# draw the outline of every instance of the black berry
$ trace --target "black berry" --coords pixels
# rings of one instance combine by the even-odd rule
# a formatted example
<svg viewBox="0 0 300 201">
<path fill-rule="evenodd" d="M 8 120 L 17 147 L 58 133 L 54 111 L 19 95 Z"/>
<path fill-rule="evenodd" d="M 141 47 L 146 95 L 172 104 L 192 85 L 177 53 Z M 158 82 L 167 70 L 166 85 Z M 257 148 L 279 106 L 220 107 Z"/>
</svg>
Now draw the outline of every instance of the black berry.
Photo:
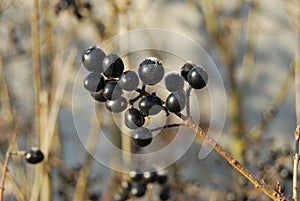
<svg viewBox="0 0 300 201">
<path fill-rule="evenodd" d="M 139 79 L 137 75 L 134 71 L 125 71 L 120 77 L 119 81 L 118 83 L 120 87 L 124 90 L 128 91 L 132 91 L 136 89 L 137 88 L 139 83 Z"/>
<path fill-rule="evenodd" d="M 118 55 L 114 54 L 108 54 L 103 60 L 102 65 L 104 73 L 106 76 L 116 78 L 120 76 L 123 72 L 124 68 L 124 64 L 122 60 Z"/>
<path fill-rule="evenodd" d="M 208 74 L 202 68 L 198 67 L 194 67 L 194 68 L 190 70 L 187 76 L 188 83 L 192 86 L 192 88 L 196 89 L 200 89 L 206 86 L 206 85 L 208 81 Z"/>
<path fill-rule="evenodd" d="M 164 69 L 160 61 L 156 58 L 153 58 L 151 57 L 146 59 L 139 64 L 138 71 L 139 76 L 143 83 L 146 84 L 152 85 L 156 84 L 161 81 L 164 75 Z"/>
<path fill-rule="evenodd" d="M 169 199 L 170 197 L 170 189 L 167 185 L 166 187 L 164 187 L 160 193 L 160 195 L 159 196 L 161 201 L 165 201 Z"/>
<path fill-rule="evenodd" d="M 187 82 L 187 78 L 189 71 L 196 65 L 190 62 L 188 62 L 184 64 L 181 69 L 181 75 Z"/>
<path fill-rule="evenodd" d="M 173 92 L 167 97 L 166 102 L 166 106 L 169 111 L 174 113 L 178 113 L 184 109 L 186 100 L 186 95 L 184 91 L 175 91 L 177 92 Z"/>
<path fill-rule="evenodd" d="M 88 71 L 101 73 L 103 72 L 102 63 L 103 60 L 106 55 L 105 54 L 101 49 L 94 46 L 92 46 L 87 49 L 82 56 L 82 62 L 85 67 Z"/>
<path fill-rule="evenodd" d="M 93 98 L 97 101 L 101 102 L 105 102 L 108 100 L 104 97 L 103 92 L 104 94 L 104 89 L 99 90 L 101 91 L 96 92 L 92 92 L 90 93 Z"/>
<path fill-rule="evenodd" d="M 131 194 L 136 197 L 141 197 L 145 195 L 146 189 L 146 185 L 142 184 L 138 184 L 134 186 L 133 186 L 131 190 Z"/>
<path fill-rule="evenodd" d="M 122 89 L 118 86 L 116 81 L 110 81 L 105 85 L 103 95 L 106 99 L 111 100 L 115 100 L 119 98 L 122 94 Z"/>
<path fill-rule="evenodd" d="M 139 108 L 142 113 L 147 116 L 150 115 L 154 115 L 159 113 L 162 109 L 162 102 L 160 98 L 156 96 L 152 95 L 148 95 L 148 96 L 143 97 L 139 103 Z"/>
<path fill-rule="evenodd" d="M 131 180 L 136 182 L 141 180 L 143 178 L 143 174 L 138 170 L 131 170 L 129 173 L 129 178 L 130 176 Z"/>
<path fill-rule="evenodd" d="M 157 178 L 157 175 L 155 171 L 145 171 L 143 174 L 144 180 L 149 183 L 155 182 Z"/>
<path fill-rule="evenodd" d="M 118 193 L 114 194 L 113 199 L 113 201 L 126 201 L 128 198 L 129 197 L 127 193 L 123 192 L 124 193 Z"/>
<path fill-rule="evenodd" d="M 168 178 L 168 177 L 167 173 L 163 170 L 159 170 L 161 171 L 157 171 L 156 174 L 156 180 L 159 184 L 163 184 L 167 182 Z"/>
<path fill-rule="evenodd" d="M 44 155 L 41 150 L 36 147 L 32 147 L 29 151 L 26 152 L 25 157 L 27 162 L 32 164 L 36 164 L 42 161 L 43 161 L 44 157 Z"/>
<path fill-rule="evenodd" d="M 83 82 L 85 89 L 91 92 L 97 92 L 104 88 L 105 84 L 105 82 L 104 78 L 101 74 L 97 73 L 91 73 L 87 75 Z"/>
<path fill-rule="evenodd" d="M 121 182 L 121 186 L 123 190 L 124 189 L 126 191 L 130 191 L 132 187 L 132 186 L 131 182 L 125 180 Z"/>
<path fill-rule="evenodd" d="M 138 109 L 134 108 L 129 108 L 125 113 L 125 124 L 128 128 L 133 129 L 135 129 L 142 126 L 144 124 L 145 120 L 143 115 Z"/>
<path fill-rule="evenodd" d="M 145 147 L 149 145 L 152 141 L 152 134 L 150 130 L 144 127 L 141 127 L 137 128 L 137 129 L 133 131 L 132 136 L 132 140 L 137 146 L 141 147 Z"/>
<path fill-rule="evenodd" d="M 108 110 L 115 113 L 119 113 L 125 110 L 126 109 L 128 104 L 127 103 L 127 99 L 122 96 L 117 99 L 115 100 L 107 100 L 105 105 Z"/>
</svg>

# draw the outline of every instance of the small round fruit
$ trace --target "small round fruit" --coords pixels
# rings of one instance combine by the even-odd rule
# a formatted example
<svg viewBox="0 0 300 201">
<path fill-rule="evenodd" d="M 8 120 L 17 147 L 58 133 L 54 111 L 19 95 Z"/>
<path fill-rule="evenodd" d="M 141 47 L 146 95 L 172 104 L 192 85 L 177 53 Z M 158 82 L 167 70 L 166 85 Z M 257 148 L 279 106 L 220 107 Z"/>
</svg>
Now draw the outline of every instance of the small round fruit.
<svg viewBox="0 0 300 201">
<path fill-rule="evenodd" d="M 145 171 L 143 174 L 144 180 L 148 183 L 152 183 L 156 181 L 157 177 L 157 175 L 155 171 Z"/>
<path fill-rule="evenodd" d="M 118 82 L 119 86 L 124 90 L 128 91 L 132 91 L 136 89 L 137 89 L 139 83 L 139 79 L 137 75 L 134 71 L 132 71 L 128 70 L 130 71 L 125 71 L 120 77 L 119 81 Z"/>
<path fill-rule="evenodd" d="M 120 76 L 123 72 L 124 68 L 124 64 L 122 60 L 118 55 L 114 54 L 108 54 L 103 60 L 102 65 L 104 72 L 104 73 L 106 76 L 116 78 Z"/>
<path fill-rule="evenodd" d="M 160 195 L 159 196 L 161 201 L 165 201 L 169 199 L 170 197 L 170 189 L 167 185 L 166 187 L 164 187 L 160 193 Z"/>
<path fill-rule="evenodd" d="M 114 194 L 113 199 L 113 201 L 126 201 L 129 197 L 127 193 L 123 192 L 124 193 L 118 193 Z"/>
<path fill-rule="evenodd" d="M 164 75 L 164 70 L 163 66 L 159 60 L 156 58 L 151 57 L 147 58 L 139 64 L 138 69 L 138 73 L 141 80 L 144 84 L 154 85 L 161 81 Z"/>
<path fill-rule="evenodd" d="M 166 102 L 166 106 L 169 111 L 174 113 L 178 113 L 182 111 L 184 109 L 186 100 L 186 95 L 184 91 L 175 91 L 177 92 L 173 92 L 167 97 Z"/>
<path fill-rule="evenodd" d="M 132 186 L 131 182 L 125 180 L 121 182 L 121 186 L 123 190 L 124 189 L 126 191 L 130 191 L 132 187 Z"/>
<path fill-rule="evenodd" d="M 189 71 L 196 65 L 191 62 L 186 62 L 181 68 L 181 75 L 187 82 L 187 78 Z"/>
<path fill-rule="evenodd" d="M 105 102 L 108 100 L 104 97 L 103 92 L 104 94 L 104 89 L 99 90 L 101 91 L 96 92 L 92 92 L 90 93 L 93 98 L 97 101 L 101 102 Z"/>
<path fill-rule="evenodd" d="M 165 85 L 167 89 L 171 92 L 183 90 L 184 84 L 184 79 L 179 74 L 172 72 L 170 73 L 168 73 L 165 78 Z"/>
<path fill-rule="evenodd" d="M 104 88 L 105 84 L 105 80 L 103 76 L 101 74 L 97 73 L 89 73 L 85 78 L 83 82 L 85 89 L 91 92 L 97 92 Z"/>
<path fill-rule="evenodd" d="M 119 98 L 122 94 L 122 89 L 118 86 L 116 81 L 110 81 L 105 85 L 103 95 L 106 99 L 111 100 L 115 100 Z"/>
<path fill-rule="evenodd" d="M 167 174 L 164 170 L 159 170 L 161 171 L 157 171 L 156 176 L 157 174 L 156 179 L 156 181 L 160 184 L 162 184 L 166 183 L 168 179 L 168 175 Z"/>
<path fill-rule="evenodd" d="M 44 155 L 41 150 L 36 147 L 31 147 L 29 151 L 26 152 L 25 157 L 25 158 L 28 163 L 35 164 L 39 163 L 44 160 Z"/>
<path fill-rule="evenodd" d="M 155 115 L 159 113 L 162 109 L 162 102 L 160 98 L 156 96 L 152 95 L 148 95 L 148 96 L 143 97 L 139 103 L 139 108 L 142 113 L 147 116 L 150 115 Z"/>
<path fill-rule="evenodd" d="M 138 170 L 132 170 L 129 172 L 129 176 L 131 180 L 136 182 L 140 181 L 143 177 L 143 174 Z"/>
<path fill-rule="evenodd" d="M 152 141 L 152 134 L 150 130 L 144 127 L 140 127 L 133 131 L 133 133 L 131 135 L 133 143 L 140 147 L 145 147 L 149 145 Z"/>
<path fill-rule="evenodd" d="M 135 129 L 139 127 L 143 126 L 143 125 L 145 121 L 143 114 L 137 109 L 135 108 L 129 108 L 125 113 L 125 124 L 128 128 L 133 129 Z"/>
<path fill-rule="evenodd" d="M 200 89 L 205 87 L 208 81 L 208 75 L 206 71 L 199 67 L 195 67 L 189 71 L 187 78 L 188 82 L 192 87 L 192 88 L 196 89 Z"/>
<path fill-rule="evenodd" d="M 125 110 L 127 107 L 128 106 L 127 99 L 122 96 L 117 99 L 115 100 L 107 100 L 105 105 L 108 110 L 114 113 L 119 113 Z"/>
<path fill-rule="evenodd" d="M 146 189 L 146 185 L 142 184 L 138 184 L 134 186 L 133 186 L 131 190 L 131 194 L 136 197 L 141 197 L 145 195 Z"/>
<path fill-rule="evenodd" d="M 88 71 L 101 73 L 103 72 L 102 63 L 103 60 L 106 55 L 105 54 L 101 49 L 94 46 L 91 46 L 86 50 L 82 56 L 82 62 L 85 67 Z"/>
</svg>

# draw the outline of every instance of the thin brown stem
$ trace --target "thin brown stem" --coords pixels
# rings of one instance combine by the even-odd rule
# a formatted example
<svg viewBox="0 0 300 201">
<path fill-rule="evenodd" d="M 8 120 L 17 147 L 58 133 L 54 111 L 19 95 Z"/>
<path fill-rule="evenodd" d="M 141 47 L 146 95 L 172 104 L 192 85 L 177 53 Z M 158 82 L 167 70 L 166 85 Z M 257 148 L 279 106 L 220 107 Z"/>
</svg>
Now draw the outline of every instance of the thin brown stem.
<svg viewBox="0 0 300 201">
<path fill-rule="evenodd" d="M 6 152 L 6 155 L 4 163 L 2 172 L 2 176 L 0 184 L 0 201 L 3 201 L 3 197 L 5 188 L 5 183 L 6 175 L 8 171 L 8 167 L 9 157 L 10 159 L 12 149 L 18 133 L 19 132 L 19 128 L 20 127 L 16 126 L 11 140 L 8 148 Z"/>
<path fill-rule="evenodd" d="M 187 118 L 185 121 L 185 125 L 191 129 L 200 137 L 204 140 L 216 151 L 231 165 L 239 172 L 244 176 L 252 183 L 254 184 L 257 189 L 259 189 L 272 199 L 276 201 L 286 201 L 288 200 L 284 196 L 273 189 L 262 180 L 261 180 L 257 178 L 247 169 L 243 166 L 234 158 L 231 155 L 224 151 L 222 147 L 218 144 L 200 128 L 193 122 L 191 118 Z"/>
</svg>

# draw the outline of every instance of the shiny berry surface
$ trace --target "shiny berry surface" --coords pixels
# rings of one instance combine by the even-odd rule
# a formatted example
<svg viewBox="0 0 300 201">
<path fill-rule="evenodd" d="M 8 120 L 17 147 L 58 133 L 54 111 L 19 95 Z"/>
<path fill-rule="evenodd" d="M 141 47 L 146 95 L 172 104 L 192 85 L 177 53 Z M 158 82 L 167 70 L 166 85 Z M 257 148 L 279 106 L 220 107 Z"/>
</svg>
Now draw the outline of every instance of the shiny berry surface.
<svg viewBox="0 0 300 201">
<path fill-rule="evenodd" d="M 108 110 L 115 113 L 119 113 L 125 110 L 127 107 L 128 106 L 127 99 L 122 96 L 117 99 L 115 100 L 107 100 L 105 105 Z"/>
<path fill-rule="evenodd" d="M 164 75 L 164 70 L 163 66 L 160 61 L 156 58 L 149 57 L 140 63 L 138 67 L 138 73 L 141 80 L 144 84 L 154 85 L 155 84 L 159 83 L 162 79 Z"/>
<path fill-rule="evenodd" d="M 190 62 L 188 62 L 184 64 L 181 68 L 181 75 L 187 82 L 187 78 L 189 71 L 196 65 Z"/>
<path fill-rule="evenodd" d="M 133 186 L 131 190 L 131 194 L 136 197 L 141 197 L 145 195 L 146 189 L 146 185 L 142 184 L 138 184 L 134 186 Z"/>
<path fill-rule="evenodd" d="M 121 188 L 126 191 L 130 191 L 132 187 L 132 186 L 131 182 L 125 180 L 121 182 Z"/>
<path fill-rule="evenodd" d="M 120 76 L 123 73 L 124 69 L 124 64 L 122 60 L 118 55 L 114 54 L 109 54 L 103 59 L 102 66 L 104 73 L 106 76 L 116 78 Z"/>
<path fill-rule="evenodd" d="M 101 91 L 96 92 L 92 92 L 90 93 L 93 98 L 97 101 L 102 102 L 106 102 L 107 100 L 104 96 L 103 94 L 104 90 L 104 89 L 99 90 Z"/>
<path fill-rule="evenodd" d="M 143 126 L 143 125 L 145 121 L 143 114 L 137 109 L 135 108 L 129 108 L 125 113 L 125 124 L 128 128 L 133 129 L 135 129 L 139 127 Z"/>
<path fill-rule="evenodd" d="M 136 89 L 137 89 L 139 83 L 139 79 L 137 75 L 134 71 L 125 71 L 120 77 L 119 81 L 118 82 L 119 86 L 124 90 L 128 91 L 132 91 Z"/>
<path fill-rule="evenodd" d="M 171 92 L 183 90 L 184 84 L 184 80 L 182 76 L 177 73 L 171 72 L 172 73 L 168 73 L 165 77 L 165 85 L 167 89 Z"/>
<path fill-rule="evenodd" d="M 116 81 L 110 81 L 105 85 L 103 95 L 106 99 L 111 100 L 115 100 L 119 98 L 122 94 L 122 89 L 118 86 Z"/>
<path fill-rule="evenodd" d="M 145 171 L 144 173 L 143 171 L 143 176 L 145 181 L 149 183 L 152 183 L 156 181 L 157 175 L 155 171 Z"/>
<path fill-rule="evenodd" d="M 41 150 L 36 147 L 32 147 L 31 149 L 26 152 L 25 157 L 25 158 L 28 163 L 35 164 L 42 162 L 44 158 L 44 155 Z"/>
<path fill-rule="evenodd" d="M 203 68 L 198 67 L 194 67 L 194 68 L 190 70 L 187 76 L 188 83 L 195 89 L 201 89 L 206 86 L 206 85 L 208 81 L 208 76 L 207 72 L 202 69 Z"/>
<path fill-rule="evenodd" d="M 150 115 L 154 115 L 159 113 L 162 109 L 162 103 L 161 99 L 156 96 L 152 95 L 148 95 L 148 96 L 143 97 L 139 103 L 139 108 L 142 113 L 147 116 Z"/>
<path fill-rule="evenodd" d="M 127 193 L 123 192 L 124 193 L 118 193 L 114 194 L 113 199 L 113 201 L 126 201 L 129 197 Z"/>
<path fill-rule="evenodd" d="M 177 92 L 173 92 L 167 97 L 166 102 L 166 106 L 169 111 L 174 113 L 178 113 L 182 111 L 185 107 L 186 97 L 186 95 L 184 91 L 175 91 Z"/>
<path fill-rule="evenodd" d="M 159 170 L 161 171 L 157 171 L 156 174 L 156 180 L 159 184 L 163 184 L 167 182 L 168 178 L 168 177 L 167 173 L 163 170 Z"/>
<path fill-rule="evenodd" d="M 89 73 L 85 78 L 83 82 L 85 89 L 91 92 L 97 92 L 104 88 L 105 84 L 105 82 L 104 78 L 101 74 L 97 73 Z"/>
<path fill-rule="evenodd" d="M 102 63 L 103 60 L 106 55 L 101 49 L 94 46 L 87 48 L 82 56 L 82 62 L 84 66 L 88 71 L 101 73 L 103 72 Z"/>
<path fill-rule="evenodd" d="M 133 143 L 140 147 L 145 147 L 149 145 L 152 141 L 152 134 L 150 130 L 144 127 L 140 127 L 133 131 L 131 135 Z"/>
<path fill-rule="evenodd" d="M 138 170 L 132 170 L 129 172 L 129 176 L 131 180 L 136 182 L 141 180 L 143 178 L 143 174 Z"/>
</svg>

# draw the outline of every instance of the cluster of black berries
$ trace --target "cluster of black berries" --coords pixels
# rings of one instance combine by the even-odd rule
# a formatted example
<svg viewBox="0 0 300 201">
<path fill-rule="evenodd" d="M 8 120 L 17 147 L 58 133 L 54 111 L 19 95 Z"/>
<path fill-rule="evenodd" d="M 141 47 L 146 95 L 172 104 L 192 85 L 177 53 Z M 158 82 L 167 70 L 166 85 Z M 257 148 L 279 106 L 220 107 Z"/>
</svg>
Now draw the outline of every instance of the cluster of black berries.
<svg viewBox="0 0 300 201">
<path fill-rule="evenodd" d="M 44 155 L 40 149 L 36 147 L 32 147 L 27 151 L 25 153 L 25 155 L 24 155 L 27 162 L 32 164 L 36 164 L 42 162 L 44 158 Z"/>
<path fill-rule="evenodd" d="M 190 89 L 201 89 L 206 86 L 208 79 L 208 74 L 199 66 L 191 62 L 185 63 L 181 69 L 181 74 L 174 72 L 169 72 L 164 76 L 165 72 L 163 65 L 157 58 L 150 57 L 145 59 L 138 65 L 138 74 L 132 70 L 124 71 L 124 64 L 121 58 L 117 55 L 112 53 L 107 55 L 99 48 L 92 46 L 85 51 L 82 57 L 83 66 L 90 72 L 83 81 L 84 88 L 89 91 L 94 99 L 100 102 L 104 102 L 107 109 L 114 113 L 119 113 L 125 111 L 125 125 L 132 130 L 131 136 L 132 140 L 137 146 L 142 147 L 149 145 L 152 141 L 152 134 L 151 129 L 144 127 L 145 117 L 149 117 L 157 114 L 161 111 L 165 111 L 168 116 L 169 112 L 178 114 L 186 107 L 189 96 Z M 146 90 L 147 85 L 155 85 L 159 83 L 164 77 L 165 86 L 170 93 L 165 101 L 158 97 L 155 92 L 151 93 Z M 124 95 L 126 92 L 135 91 L 138 95 L 128 101 Z M 188 83 L 187 89 L 184 89 L 185 81 Z M 138 101 L 137 108 L 134 103 Z M 141 81 L 142 87 L 138 88 Z"/>
<path fill-rule="evenodd" d="M 121 190 L 118 193 L 114 194 L 113 199 L 115 201 L 125 201 L 131 197 L 141 197 L 145 196 L 145 195 L 148 190 L 150 194 L 151 192 L 151 186 L 155 185 L 159 185 L 160 188 L 159 195 L 160 200 L 163 201 L 168 200 L 170 196 L 170 188 L 167 182 L 168 178 L 167 174 L 164 170 L 151 172 L 151 171 L 140 172 L 136 170 L 133 170 L 129 172 L 129 180 L 124 180 L 122 181 L 120 186 Z"/>
</svg>

